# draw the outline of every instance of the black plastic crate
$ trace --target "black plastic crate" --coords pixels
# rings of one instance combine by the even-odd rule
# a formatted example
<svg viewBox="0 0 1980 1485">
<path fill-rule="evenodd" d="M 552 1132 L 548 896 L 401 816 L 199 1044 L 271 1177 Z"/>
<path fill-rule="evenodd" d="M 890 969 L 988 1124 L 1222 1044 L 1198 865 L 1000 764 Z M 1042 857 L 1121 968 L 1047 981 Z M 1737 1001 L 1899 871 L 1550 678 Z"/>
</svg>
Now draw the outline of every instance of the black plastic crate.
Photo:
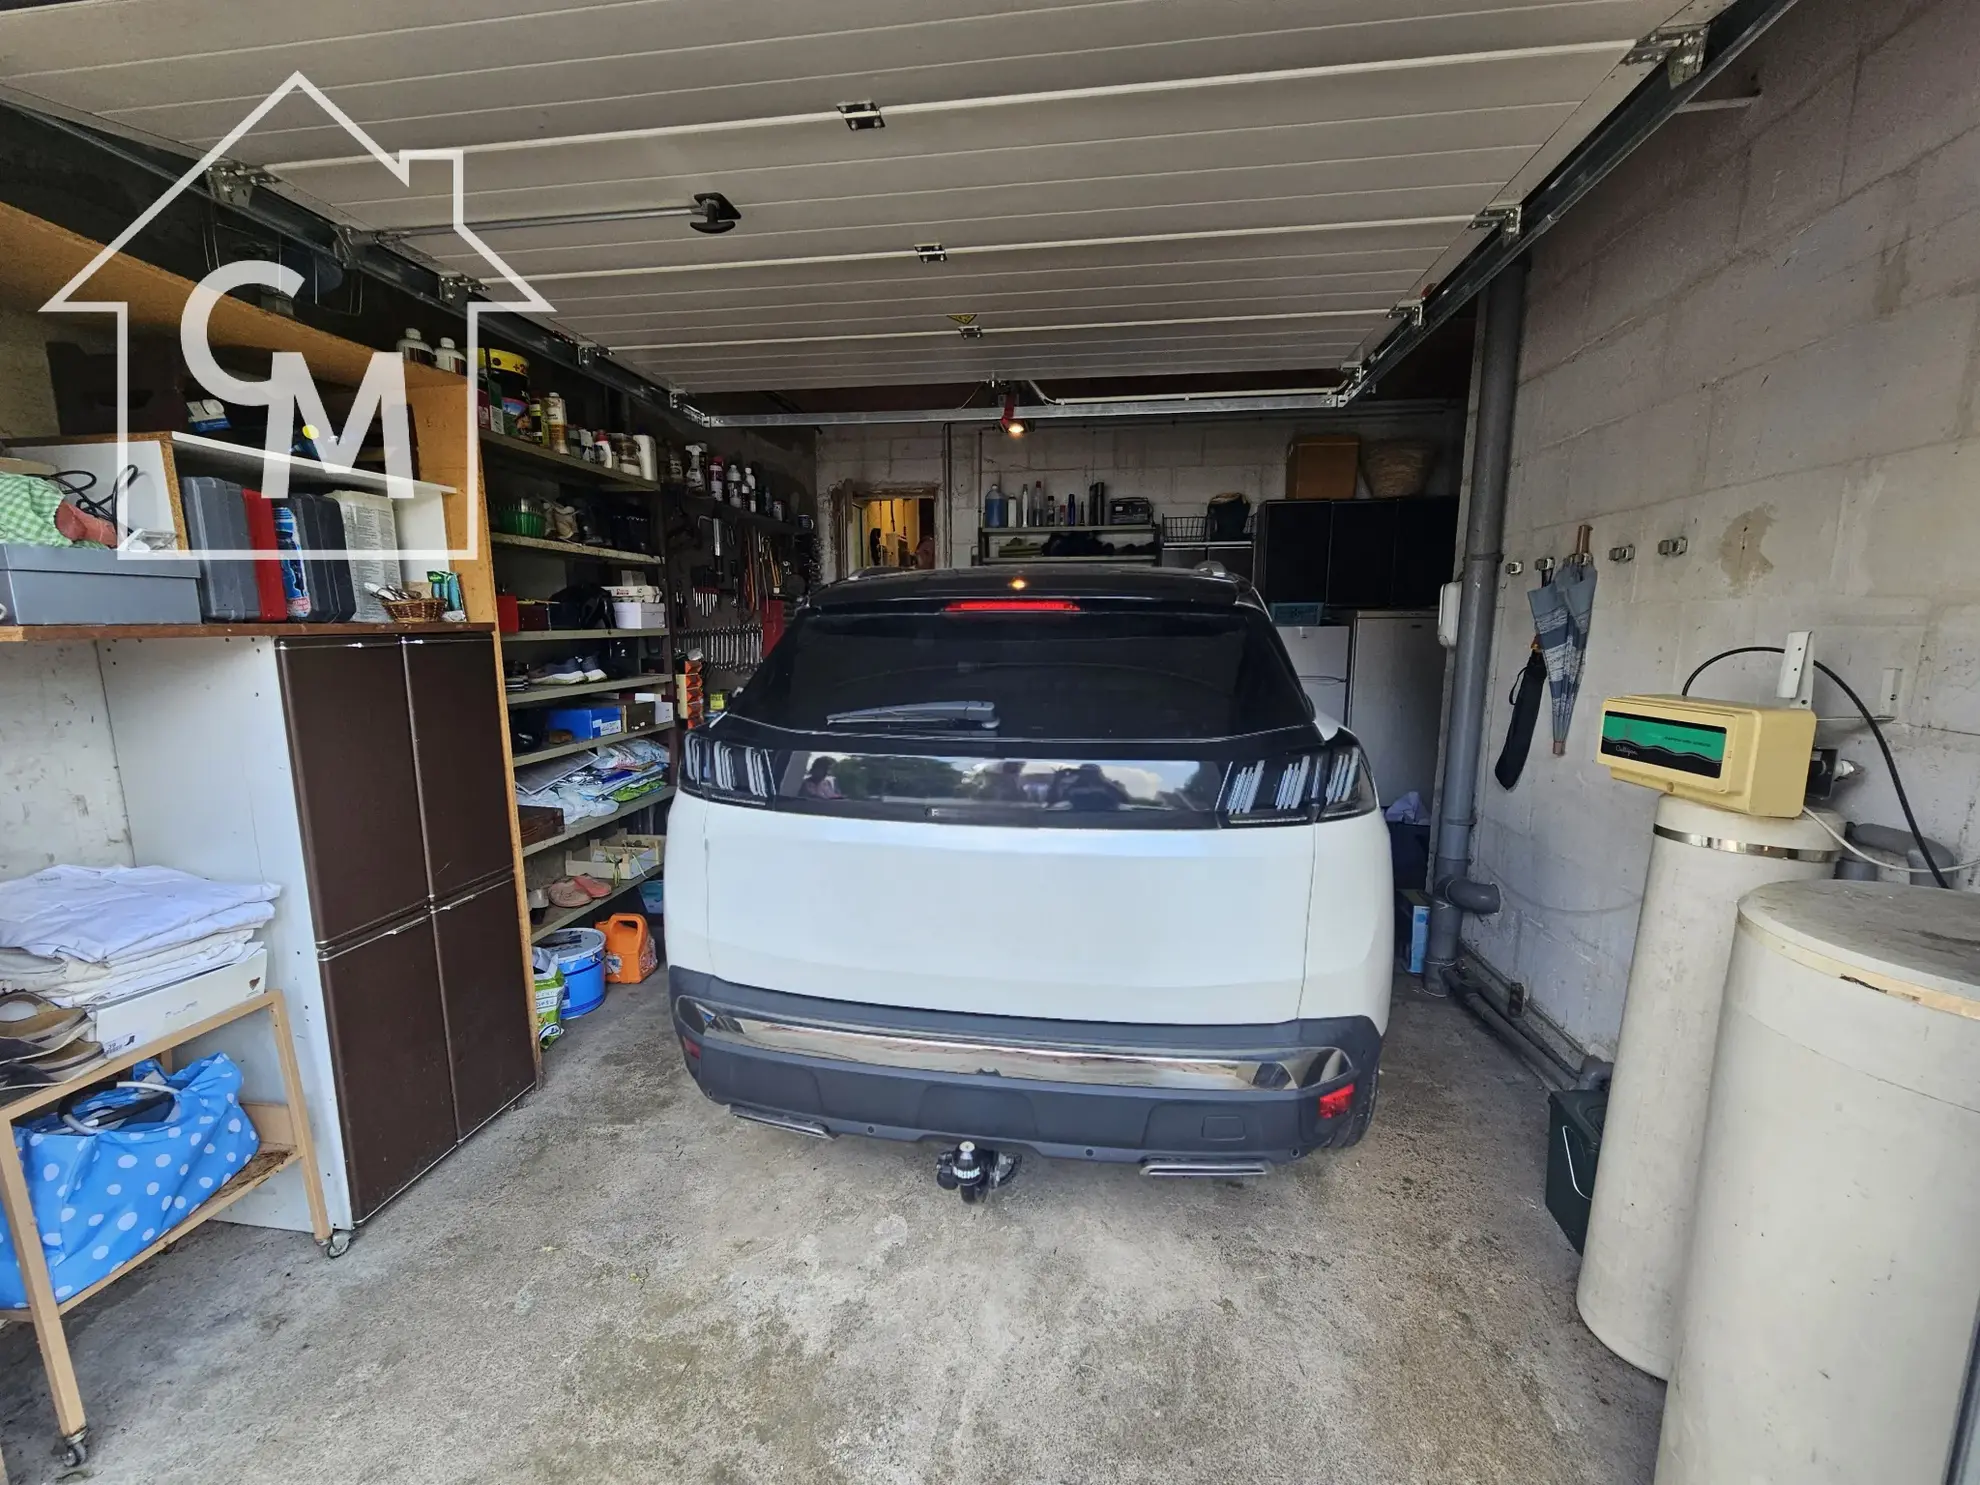
<svg viewBox="0 0 1980 1485">
<path fill-rule="evenodd" d="M 1605 1089 L 1556 1091 L 1549 1095 L 1550 1116 L 1546 1187 L 1546 1205 L 1577 1252 L 1582 1251 L 1587 1230 L 1608 1096 Z"/>
</svg>

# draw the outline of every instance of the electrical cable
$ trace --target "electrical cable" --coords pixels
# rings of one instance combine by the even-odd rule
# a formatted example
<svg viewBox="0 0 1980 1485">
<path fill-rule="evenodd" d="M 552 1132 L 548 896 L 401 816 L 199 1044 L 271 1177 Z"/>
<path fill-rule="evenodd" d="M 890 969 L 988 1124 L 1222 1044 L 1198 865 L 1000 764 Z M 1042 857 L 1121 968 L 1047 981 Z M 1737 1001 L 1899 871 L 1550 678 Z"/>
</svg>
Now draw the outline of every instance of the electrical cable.
<svg viewBox="0 0 1980 1485">
<path fill-rule="evenodd" d="M 1868 726 L 1881 752 L 1906 823 L 1934 881 L 1939 888 L 1950 889 L 1952 884 L 1938 864 L 1919 826 L 1892 751 L 1876 718 L 1854 689 L 1826 664 L 1814 660 L 1815 669 L 1835 684 L 1855 707 Z M 1704 670 L 1721 660 L 1748 653 L 1785 653 L 1779 646 L 1754 645 L 1733 648 L 1709 657 L 1698 665 L 1687 678 L 1680 693 L 1688 696 L 1692 684 Z"/>
<path fill-rule="evenodd" d="M 1804 808 L 1803 815 L 1817 824 L 1846 852 L 1871 865 L 1915 873 L 1908 863 L 1898 863 L 1870 855 L 1835 829 L 1812 809 Z M 1941 871 L 1954 872 L 1980 866 L 1980 857 L 1964 862 L 1941 865 Z"/>
</svg>

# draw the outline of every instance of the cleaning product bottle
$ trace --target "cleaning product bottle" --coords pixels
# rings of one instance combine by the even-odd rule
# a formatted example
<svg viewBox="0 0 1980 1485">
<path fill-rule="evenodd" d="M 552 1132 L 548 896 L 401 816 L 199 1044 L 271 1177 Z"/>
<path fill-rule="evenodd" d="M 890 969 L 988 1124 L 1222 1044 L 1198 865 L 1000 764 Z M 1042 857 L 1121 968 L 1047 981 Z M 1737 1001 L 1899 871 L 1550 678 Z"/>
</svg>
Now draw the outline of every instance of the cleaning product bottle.
<svg viewBox="0 0 1980 1485">
<path fill-rule="evenodd" d="M 404 360 L 429 365 L 435 365 L 435 357 L 433 349 L 425 340 L 417 328 L 408 328 L 396 347 Z"/>
</svg>

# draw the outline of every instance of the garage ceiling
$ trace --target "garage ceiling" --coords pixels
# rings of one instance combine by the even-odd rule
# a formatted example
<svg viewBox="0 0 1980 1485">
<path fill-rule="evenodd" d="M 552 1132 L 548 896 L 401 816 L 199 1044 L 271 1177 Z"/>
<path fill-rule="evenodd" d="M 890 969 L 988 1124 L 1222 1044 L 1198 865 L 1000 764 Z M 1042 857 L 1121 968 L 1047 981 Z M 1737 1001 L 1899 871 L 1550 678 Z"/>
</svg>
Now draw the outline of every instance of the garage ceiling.
<svg viewBox="0 0 1980 1485">
<path fill-rule="evenodd" d="M 309 6 L 214 6 L 206 0 L 86 0 L 0 14 L 0 82 L 19 100 L 203 152 L 298 68 L 386 148 L 465 146 L 468 220 L 583 216 L 685 205 L 696 192 L 723 192 L 744 215 L 726 236 L 696 234 L 678 216 L 502 227 L 486 239 L 557 306 L 556 323 L 666 386 L 692 392 L 1035 378 L 1039 380 L 1331 368 L 1381 337 L 1393 306 L 1444 276 L 1479 240 L 1474 214 L 1527 193 L 1656 65 L 1622 60 L 1653 29 L 1708 20 L 1727 0 L 1569 0 L 1515 5 L 1484 0 L 974 0 L 966 12 L 917 0 L 629 0 L 587 5 L 481 0 L 468 18 L 458 0 L 321 0 Z M 294 97 L 271 114 L 234 152 L 275 172 L 281 189 L 356 225 L 401 232 L 450 220 L 448 170 L 421 166 L 407 191 L 306 97 Z M 456 237 L 411 239 L 445 266 L 487 271 Z M 851 129 L 839 106 L 873 102 L 885 127 Z M 949 315 L 975 315 L 981 338 L 965 338 Z M 933 242 L 949 257 L 925 264 L 913 249 Z"/>
</svg>

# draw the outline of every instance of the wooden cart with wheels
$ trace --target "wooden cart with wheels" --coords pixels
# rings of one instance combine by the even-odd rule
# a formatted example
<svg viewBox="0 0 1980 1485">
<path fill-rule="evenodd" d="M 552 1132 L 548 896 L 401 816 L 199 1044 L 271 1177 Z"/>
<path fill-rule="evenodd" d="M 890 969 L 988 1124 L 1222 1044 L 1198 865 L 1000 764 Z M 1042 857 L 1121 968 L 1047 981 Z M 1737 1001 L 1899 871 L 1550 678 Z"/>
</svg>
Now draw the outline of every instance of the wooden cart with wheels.
<svg viewBox="0 0 1980 1485">
<path fill-rule="evenodd" d="M 314 1238 L 328 1250 L 338 1236 L 330 1227 L 283 996 L 279 990 L 268 990 L 147 1044 L 127 1050 L 59 1084 L 36 1089 L 0 1107 L 0 1201 L 14 1245 L 27 1298 L 26 1313 L 6 1312 L 0 1319 L 33 1324 L 43 1360 L 67 1464 L 79 1467 L 89 1456 L 88 1424 L 61 1317 L 284 1170 L 300 1166 Z M 148 1059 L 167 1060 L 173 1050 L 221 1027 L 256 1014 L 268 1015 L 284 1092 L 283 1103 L 242 1103 L 260 1138 L 258 1153 L 214 1194 L 153 1243 L 94 1284 L 58 1302 L 41 1244 L 32 1237 L 38 1230 L 15 1136 L 15 1124 Z"/>
</svg>

